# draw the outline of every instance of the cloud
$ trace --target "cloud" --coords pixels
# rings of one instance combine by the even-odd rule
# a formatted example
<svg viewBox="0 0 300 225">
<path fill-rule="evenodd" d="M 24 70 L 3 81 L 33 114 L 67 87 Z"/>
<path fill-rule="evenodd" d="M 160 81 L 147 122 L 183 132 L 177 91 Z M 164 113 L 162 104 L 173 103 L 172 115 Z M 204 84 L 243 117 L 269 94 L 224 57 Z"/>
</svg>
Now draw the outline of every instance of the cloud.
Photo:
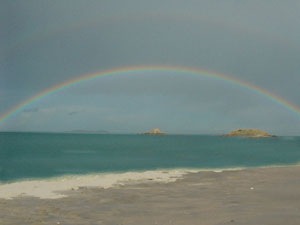
<svg viewBox="0 0 300 225">
<path fill-rule="evenodd" d="M 296 1 L 239 1 L 235 0 L 221 1 L 194 1 L 165 0 L 141 1 L 137 0 L 121 1 L 87 1 L 73 0 L 71 5 L 61 1 L 46 1 L 41 5 L 32 0 L 16 4 L 6 0 L 4 8 L 8 7 L 12 13 L 4 14 L 0 23 L 6 31 L 0 38 L 0 58 L 5 59 L 0 67 L 0 113 L 3 114 L 26 99 L 36 95 L 55 85 L 84 75 L 118 67 L 140 65 L 169 65 L 200 68 L 225 74 L 268 90 L 292 102 L 296 105 L 300 105 L 299 83 L 300 35 L 298 17 L 300 6 Z M 23 129 L 68 130 L 83 127 L 88 130 L 106 129 L 133 132 L 158 124 L 159 128 L 171 131 L 202 132 L 210 132 L 215 128 L 228 130 L 245 126 L 277 129 L 282 133 L 294 130 L 296 135 L 300 133 L 299 120 L 297 116 L 254 91 L 218 79 L 181 72 L 151 71 L 145 72 L 130 72 L 112 76 L 106 76 L 73 85 L 36 102 L 6 122 L 6 128 L 1 125 L 0 129 L 13 129 L 19 120 L 24 119 Z"/>
<path fill-rule="evenodd" d="M 71 111 L 73 112 L 69 112 L 68 115 L 71 116 L 72 116 L 78 113 L 78 111 Z"/>
<path fill-rule="evenodd" d="M 23 112 L 28 113 L 34 113 L 39 111 L 39 108 L 35 107 L 37 108 L 32 108 L 24 109 Z"/>
</svg>

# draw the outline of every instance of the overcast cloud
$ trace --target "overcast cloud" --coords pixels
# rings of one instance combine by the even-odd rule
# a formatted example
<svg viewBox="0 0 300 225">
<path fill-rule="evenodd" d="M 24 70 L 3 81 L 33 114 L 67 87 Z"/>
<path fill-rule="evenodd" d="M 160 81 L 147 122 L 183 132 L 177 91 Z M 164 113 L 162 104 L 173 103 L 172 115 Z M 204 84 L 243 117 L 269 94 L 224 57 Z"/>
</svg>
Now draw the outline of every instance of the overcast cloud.
<svg viewBox="0 0 300 225">
<path fill-rule="evenodd" d="M 34 0 L 20 1 L 1 0 L 0 8 L 0 115 L 19 103 L 53 85 L 86 74 L 122 66 L 143 65 L 171 65 L 201 68 L 226 74 L 238 79 L 250 82 L 286 99 L 295 105 L 300 107 L 300 1 L 258 1 L 248 0 L 208 1 L 190 0 L 186 1 L 168 0 L 155 0 L 151 1 L 135 0 L 94 1 L 90 0 L 58 0 L 46 1 Z M 222 133 L 232 129 L 249 127 L 266 129 L 277 134 L 300 135 L 300 116 L 256 93 L 224 82 L 183 73 L 171 72 L 166 73 L 142 72 L 100 78 L 91 82 L 86 82 L 42 99 L 6 121 L 0 124 L 0 130 L 45 131 L 62 131 L 78 129 L 103 130 L 119 133 L 134 133 L 157 127 L 171 133 Z"/>
</svg>

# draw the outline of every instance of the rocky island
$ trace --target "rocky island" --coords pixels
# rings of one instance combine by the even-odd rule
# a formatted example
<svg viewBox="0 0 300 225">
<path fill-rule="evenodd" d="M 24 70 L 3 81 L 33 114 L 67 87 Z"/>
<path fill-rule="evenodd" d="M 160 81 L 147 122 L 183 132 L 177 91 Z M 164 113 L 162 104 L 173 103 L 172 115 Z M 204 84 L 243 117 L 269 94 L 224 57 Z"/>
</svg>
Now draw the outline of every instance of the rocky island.
<svg viewBox="0 0 300 225">
<path fill-rule="evenodd" d="M 156 128 L 152 130 L 144 133 L 138 133 L 141 135 L 166 135 L 166 133 L 159 130 L 159 129 Z"/>
<path fill-rule="evenodd" d="M 262 130 L 256 129 L 237 129 L 239 130 L 235 130 L 227 134 L 220 136 L 231 137 L 240 137 L 257 138 L 264 138 L 277 137 L 268 133 Z"/>
</svg>

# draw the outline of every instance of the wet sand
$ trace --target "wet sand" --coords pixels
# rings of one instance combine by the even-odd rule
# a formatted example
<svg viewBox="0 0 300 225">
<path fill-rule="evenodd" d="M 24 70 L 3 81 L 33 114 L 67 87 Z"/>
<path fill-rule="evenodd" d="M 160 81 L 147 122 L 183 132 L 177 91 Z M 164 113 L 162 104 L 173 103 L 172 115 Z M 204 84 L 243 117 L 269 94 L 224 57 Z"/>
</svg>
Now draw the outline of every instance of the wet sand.
<svg viewBox="0 0 300 225">
<path fill-rule="evenodd" d="M 20 225 L 39 224 L 81 224 L 89 224 L 93 225 L 100 224 L 114 225 L 127 224 L 145 225 L 152 224 L 178 224 L 187 225 L 191 224 L 208 225 L 284 225 L 300 225 L 300 167 L 295 165 L 290 167 L 259 168 L 234 171 L 189 173 L 174 182 L 167 183 L 147 182 L 140 183 L 132 182 L 119 186 L 107 188 L 81 188 L 67 192 L 68 197 L 53 199 L 42 199 L 35 197 L 20 197 L 12 199 L 0 199 L 0 225 L 16 224 Z"/>
</svg>

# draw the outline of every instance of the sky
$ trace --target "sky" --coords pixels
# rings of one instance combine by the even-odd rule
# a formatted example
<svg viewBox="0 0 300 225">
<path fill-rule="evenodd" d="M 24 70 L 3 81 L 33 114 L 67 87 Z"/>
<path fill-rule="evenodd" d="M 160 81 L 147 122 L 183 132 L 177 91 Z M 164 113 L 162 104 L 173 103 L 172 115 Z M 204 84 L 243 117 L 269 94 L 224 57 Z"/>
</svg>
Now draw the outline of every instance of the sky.
<svg viewBox="0 0 300 225">
<path fill-rule="evenodd" d="M 49 1 L 31 0 L 0 0 L 0 116 L 18 104 L 50 87 L 65 81 L 88 74 L 121 67 L 142 66 L 152 67 L 156 65 L 199 68 L 227 75 L 235 79 L 251 83 L 281 97 L 300 108 L 300 2 L 296 0 L 281 1 L 253 0 L 229 0 L 225 1 L 213 0 L 154 0 L 150 1 L 138 0 L 53 0 Z M 181 134 L 219 134 L 240 128 L 259 128 L 278 135 L 300 135 L 300 115 L 254 91 L 223 81 L 176 71 L 157 72 L 142 71 L 101 77 L 95 80 L 84 82 L 40 99 L 0 124 L 0 131 L 43 131 L 60 132 L 74 130 L 104 130 L 114 133 L 136 133 L 158 128 L 168 133 Z"/>
</svg>

